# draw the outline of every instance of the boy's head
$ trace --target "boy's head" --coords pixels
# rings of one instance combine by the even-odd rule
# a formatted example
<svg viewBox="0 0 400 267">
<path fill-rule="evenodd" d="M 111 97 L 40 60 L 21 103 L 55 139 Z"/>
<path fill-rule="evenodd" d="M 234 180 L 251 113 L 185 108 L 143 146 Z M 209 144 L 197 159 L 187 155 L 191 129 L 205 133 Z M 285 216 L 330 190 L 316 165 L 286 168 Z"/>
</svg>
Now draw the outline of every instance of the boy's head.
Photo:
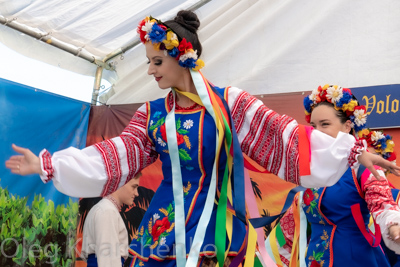
<svg viewBox="0 0 400 267">
<path fill-rule="evenodd" d="M 113 193 L 112 194 L 113 197 L 117 199 L 121 204 L 125 204 L 129 206 L 133 204 L 134 200 L 138 195 L 138 190 L 140 178 L 142 174 L 139 172 L 134 178 L 129 181 L 123 186 Z"/>
</svg>

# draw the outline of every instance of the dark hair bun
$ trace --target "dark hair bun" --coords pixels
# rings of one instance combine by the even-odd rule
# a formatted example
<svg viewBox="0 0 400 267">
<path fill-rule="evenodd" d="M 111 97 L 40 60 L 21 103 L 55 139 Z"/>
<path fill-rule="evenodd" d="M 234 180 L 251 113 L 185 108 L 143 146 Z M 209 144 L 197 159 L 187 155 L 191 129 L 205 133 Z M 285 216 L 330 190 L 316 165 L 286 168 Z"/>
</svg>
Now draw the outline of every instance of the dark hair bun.
<svg viewBox="0 0 400 267">
<path fill-rule="evenodd" d="M 195 33 L 196 33 L 200 25 L 200 22 L 197 16 L 194 12 L 187 10 L 183 10 L 179 11 L 174 19 L 175 23 L 176 22 L 190 31 L 190 32 Z"/>
<path fill-rule="evenodd" d="M 191 43 L 193 47 L 193 50 L 197 51 L 197 55 L 200 57 L 202 51 L 202 47 L 200 42 L 198 38 L 197 31 L 200 25 L 200 22 L 197 16 L 194 12 L 187 10 L 182 10 L 177 13 L 176 17 L 172 20 L 164 21 L 164 25 L 171 29 L 177 36 L 180 42 L 185 37 L 186 41 Z"/>
</svg>

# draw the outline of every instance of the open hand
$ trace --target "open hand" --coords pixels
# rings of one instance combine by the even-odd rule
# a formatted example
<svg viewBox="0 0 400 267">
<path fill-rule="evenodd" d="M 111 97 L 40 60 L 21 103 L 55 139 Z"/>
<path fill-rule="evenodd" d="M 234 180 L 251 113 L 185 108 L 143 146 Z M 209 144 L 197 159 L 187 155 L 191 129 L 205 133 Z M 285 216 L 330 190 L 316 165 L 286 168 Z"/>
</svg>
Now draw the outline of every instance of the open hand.
<svg viewBox="0 0 400 267">
<path fill-rule="evenodd" d="M 17 146 L 13 144 L 12 147 L 15 151 L 21 154 L 22 155 L 15 155 L 10 157 L 6 162 L 6 167 L 12 171 L 10 172 L 21 175 L 37 174 L 41 174 L 41 168 L 40 161 L 39 157 L 34 154 L 28 149 Z"/>
<path fill-rule="evenodd" d="M 364 150 L 358 158 L 359 163 L 363 165 L 379 180 L 380 180 L 380 176 L 376 169 L 375 170 L 374 165 L 380 166 L 381 167 L 389 171 L 395 175 L 400 177 L 400 167 L 385 159 L 378 155 L 368 152 Z"/>
</svg>

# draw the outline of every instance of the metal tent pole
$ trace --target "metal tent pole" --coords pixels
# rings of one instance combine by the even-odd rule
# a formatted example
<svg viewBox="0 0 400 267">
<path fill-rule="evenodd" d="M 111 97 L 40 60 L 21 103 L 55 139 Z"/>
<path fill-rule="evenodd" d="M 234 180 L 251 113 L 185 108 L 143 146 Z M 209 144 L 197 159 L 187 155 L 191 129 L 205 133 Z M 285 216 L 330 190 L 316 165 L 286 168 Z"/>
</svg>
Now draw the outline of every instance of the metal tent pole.
<svg viewBox="0 0 400 267">
<path fill-rule="evenodd" d="M 32 37 L 38 40 L 58 48 L 64 51 L 79 57 L 99 66 L 96 71 L 94 86 L 93 88 L 91 104 L 96 105 L 99 93 L 101 82 L 102 73 L 104 69 L 116 71 L 114 65 L 107 62 L 122 54 L 140 44 L 140 40 L 138 36 L 130 43 L 114 51 L 102 59 L 94 55 L 83 49 L 59 40 L 51 36 L 51 33 L 43 34 L 28 26 L 20 23 L 16 22 L 16 18 L 10 20 L 0 15 L 0 23 L 8 27 Z M 200 0 L 195 4 L 188 8 L 188 10 L 194 11 L 198 9 L 212 0 Z"/>
<path fill-rule="evenodd" d="M 86 60 L 92 63 L 102 67 L 106 69 L 112 70 L 113 66 L 104 62 L 98 57 L 81 48 L 59 40 L 51 36 L 51 32 L 49 33 L 43 34 L 32 28 L 26 25 L 17 22 L 16 18 L 9 20 L 0 15 L 0 23 L 19 32 L 23 33 L 36 39 L 69 53 Z"/>
</svg>

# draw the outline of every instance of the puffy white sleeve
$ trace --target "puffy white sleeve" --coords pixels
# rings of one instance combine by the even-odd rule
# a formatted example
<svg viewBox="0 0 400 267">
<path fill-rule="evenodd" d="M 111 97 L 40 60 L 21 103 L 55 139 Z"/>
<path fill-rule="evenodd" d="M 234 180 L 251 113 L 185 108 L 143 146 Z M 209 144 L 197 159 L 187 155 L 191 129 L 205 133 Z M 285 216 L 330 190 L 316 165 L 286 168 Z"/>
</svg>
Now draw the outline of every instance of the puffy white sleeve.
<svg viewBox="0 0 400 267">
<path fill-rule="evenodd" d="M 340 131 L 336 139 L 319 131 L 316 130 L 312 131 L 310 136 L 311 156 L 310 165 L 311 175 L 303 176 L 300 177 L 300 184 L 307 188 L 325 187 L 334 185 L 341 177 L 349 167 L 348 164 L 348 159 L 350 152 L 350 150 L 353 146 L 356 140 L 352 135 L 341 132 Z"/>
<path fill-rule="evenodd" d="M 225 97 L 228 103 L 241 147 L 242 151 L 261 166 L 272 173 L 287 181 L 309 188 L 330 186 L 336 183 L 348 168 L 348 159 L 351 149 L 355 143 L 355 139 L 352 135 L 340 133 L 337 138 L 333 138 L 319 131 L 313 130 L 307 138 L 309 141 L 309 150 L 305 153 L 310 153 L 310 166 L 311 174 L 306 176 L 300 176 L 299 165 L 299 142 L 302 142 L 299 137 L 299 127 L 298 122 L 286 115 L 280 115 L 268 108 L 259 100 L 244 91 L 237 88 L 231 87 Z"/>
<path fill-rule="evenodd" d="M 39 156 L 41 163 L 42 173 L 41 177 L 42 181 L 46 183 L 52 180 L 57 190 L 67 195 L 75 197 L 92 197 L 105 196 L 113 192 L 132 178 L 142 169 L 156 160 L 157 156 L 153 145 L 147 135 L 147 112 L 146 103 L 137 110 L 129 124 L 119 136 L 85 148 L 81 150 L 72 147 L 56 152 L 51 156 L 47 150 L 43 150 Z"/>
</svg>

